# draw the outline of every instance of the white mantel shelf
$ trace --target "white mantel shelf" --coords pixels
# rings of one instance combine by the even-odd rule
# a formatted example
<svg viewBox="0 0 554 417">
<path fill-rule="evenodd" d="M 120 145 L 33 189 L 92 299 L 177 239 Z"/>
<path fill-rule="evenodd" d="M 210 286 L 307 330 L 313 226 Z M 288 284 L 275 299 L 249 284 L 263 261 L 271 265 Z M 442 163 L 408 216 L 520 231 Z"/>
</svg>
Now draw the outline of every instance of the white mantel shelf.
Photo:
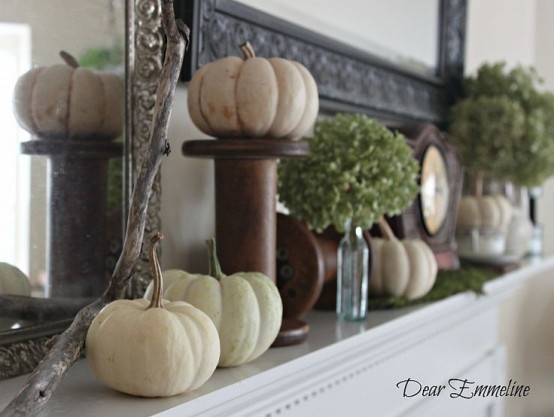
<svg viewBox="0 0 554 417">
<path fill-rule="evenodd" d="M 432 412 L 446 402 L 450 416 L 458 415 L 452 411 L 459 403 L 444 396 L 432 402 L 421 396 L 406 399 L 395 385 L 409 377 L 427 385 L 445 384 L 450 377 L 479 378 L 478 383 L 501 383 L 504 376 L 500 364 L 504 353 L 498 341 L 497 309 L 500 303 L 530 278 L 554 271 L 554 257 L 520 268 L 486 284 L 484 296 L 468 292 L 459 294 L 438 302 L 411 308 L 369 312 L 367 321 L 360 323 L 337 322 L 334 312 L 313 311 L 305 319 L 312 329 L 307 341 L 300 345 L 271 349 L 254 362 L 234 368 L 217 370 L 210 380 L 195 392 L 164 399 L 148 399 L 131 397 L 105 388 L 95 380 L 84 360 L 74 365 L 51 399 L 44 416 L 77 416 L 81 417 L 128 416 L 259 416 L 263 417 L 290 416 L 390 416 L 447 415 Z M 20 388 L 25 376 L 0 382 L 0 410 L 4 407 Z M 499 416 L 502 405 L 471 400 L 464 402 L 465 411 L 459 415 L 479 415 L 479 411 L 467 414 L 468 407 L 490 410 L 494 404 L 492 415 Z"/>
</svg>

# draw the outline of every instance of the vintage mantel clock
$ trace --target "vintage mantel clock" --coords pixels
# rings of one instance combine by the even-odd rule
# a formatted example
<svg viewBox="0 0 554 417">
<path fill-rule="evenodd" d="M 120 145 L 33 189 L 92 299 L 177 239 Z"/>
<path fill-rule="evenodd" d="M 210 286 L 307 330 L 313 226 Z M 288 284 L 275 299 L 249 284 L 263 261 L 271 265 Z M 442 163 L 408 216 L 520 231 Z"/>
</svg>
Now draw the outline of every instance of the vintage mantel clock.
<svg viewBox="0 0 554 417">
<path fill-rule="evenodd" d="M 458 267 L 459 262 L 454 245 L 454 238 L 458 205 L 461 193 L 463 177 L 462 167 L 460 158 L 455 148 L 445 142 L 443 135 L 437 127 L 431 124 L 425 124 L 406 127 L 401 129 L 421 166 L 420 179 L 420 192 L 411 205 L 400 215 L 390 219 L 391 226 L 399 238 L 418 238 L 423 240 L 430 246 L 434 253 L 440 268 L 447 269 Z"/>
</svg>

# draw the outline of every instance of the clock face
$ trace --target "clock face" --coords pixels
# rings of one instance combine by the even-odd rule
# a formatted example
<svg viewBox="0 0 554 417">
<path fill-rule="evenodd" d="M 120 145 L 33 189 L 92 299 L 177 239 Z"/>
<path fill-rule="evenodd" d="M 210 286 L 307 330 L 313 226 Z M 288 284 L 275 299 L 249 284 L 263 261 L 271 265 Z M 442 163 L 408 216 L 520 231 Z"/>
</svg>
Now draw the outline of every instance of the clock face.
<svg viewBox="0 0 554 417">
<path fill-rule="evenodd" d="M 444 156 L 436 145 L 429 145 L 424 153 L 421 164 L 421 183 L 420 200 L 422 217 L 425 228 L 430 235 L 436 234 L 441 228 L 447 216 L 450 195 L 447 171 Z"/>
</svg>

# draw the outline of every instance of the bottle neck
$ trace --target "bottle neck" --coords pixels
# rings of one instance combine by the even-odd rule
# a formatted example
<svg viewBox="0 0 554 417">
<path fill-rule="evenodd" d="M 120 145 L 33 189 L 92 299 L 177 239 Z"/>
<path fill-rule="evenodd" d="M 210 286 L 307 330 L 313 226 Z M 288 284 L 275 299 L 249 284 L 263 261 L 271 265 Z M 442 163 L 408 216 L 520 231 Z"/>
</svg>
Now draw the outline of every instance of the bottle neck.
<svg viewBox="0 0 554 417">
<path fill-rule="evenodd" d="M 344 224 L 344 232 L 346 236 L 350 236 L 359 238 L 363 237 L 363 231 L 361 227 L 353 225 L 351 219 L 347 219 Z"/>
</svg>

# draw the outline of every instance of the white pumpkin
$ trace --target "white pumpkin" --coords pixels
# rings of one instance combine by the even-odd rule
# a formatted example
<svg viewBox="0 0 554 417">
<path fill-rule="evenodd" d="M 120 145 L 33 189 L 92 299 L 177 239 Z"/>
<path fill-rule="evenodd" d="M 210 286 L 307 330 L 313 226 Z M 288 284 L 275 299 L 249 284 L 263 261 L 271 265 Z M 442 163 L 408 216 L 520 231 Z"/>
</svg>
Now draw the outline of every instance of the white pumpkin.
<svg viewBox="0 0 554 417">
<path fill-rule="evenodd" d="M 521 208 L 514 208 L 511 222 L 506 237 L 506 253 L 520 257 L 522 257 L 530 251 L 532 238 L 533 225 L 527 214 Z"/>
<path fill-rule="evenodd" d="M 280 58 L 267 59 L 256 57 L 250 44 L 246 43 L 240 46 L 245 59 L 232 56 L 209 63 L 200 68 L 191 79 L 188 90 L 188 108 L 192 120 L 199 129 L 209 135 L 220 138 L 268 138 L 297 139 L 309 130 L 315 121 L 319 110 L 319 102 L 316 82 L 308 70 L 300 63 Z"/>
<path fill-rule="evenodd" d="M 61 64 L 48 67 L 36 67 L 21 76 L 16 83 L 13 100 L 13 108 L 16 119 L 23 129 L 41 138 L 49 139 L 100 140 L 109 140 L 121 135 L 123 127 L 124 97 L 124 86 L 121 78 L 113 74 L 80 68 L 74 59 L 65 52 L 62 56 L 68 64 Z"/>
<path fill-rule="evenodd" d="M 512 217 L 512 206 L 508 199 L 502 195 L 497 194 L 485 195 L 480 197 L 472 196 L 463 196 L 460 201 L 457 222 L 457 230 L 478 229 L 484 230 L 489 229 L 494 229 L 503 230 L 507 229 L 510 224 Z"/>
<path fill-rule="evenodd" d="M 168 285 L 163 296 L 169 300 L 183 300 L 204 311 L 213 321 L 218 331 L 221 347 L 221 354 L 218 366 L 223 367 L 235 366 L 252 361 L 264 353 L 271 345 L 277 336 L 282 322 L 282 302 L 277 288 L 270 278 L 258 272 L 241 272 L 227 276 L 222 274 L 215 252 L 215 244 L 213 240 L 207 242 L 209 247 L 210 255 L 210 275 L 190 274 L 184 271 L 164 273 L 164 279 L 178 275 L 177 279 L 172 279 L 173 283 Z"/>
<path fill-rule="evenodd" d="M 161 273 L 155 253 L 155 246 L 162 235 L 157 235 L 151 242 L 151 260 L 155 265 L 153 298 L 151 302 L 144 299 L 136 300 L 117 300 L 107 305 L 94 319 L 88 331 L 86 339 L 86 356 L 92 372 L 105 385 L 119 391 L 133 395 L 148 397 L 165 397 L 193 390 L 199 387 L 214 373 L 219 357 L 219 344 L 217 330 L 208 316 L 200 310 L 185 302 L 162 302 L 162 284 Z"/>
<path fill-rule="evenodd" d="M 8 263 L 0 262 L 0 294 L 5 294 L 29 296 L 31 295 L 31 287 L 29 279 L 19 268 Z"/>
<path fill-rule="evenodd" d="M 372 253 L 373 271 L 369 281 L 369 293 L 373 295 L 387 295 L 405 298 L 411 300 L 419 298 L 427 294 L 432 288 L 436 279 L 438 268 L 433 252 L 424 241 L 417 239 L 408 239 L 400 240 L 396 238 L 388 226 L 381 220 L 380 225 L 385 238 L 372 238 Z"/>
</svg>

